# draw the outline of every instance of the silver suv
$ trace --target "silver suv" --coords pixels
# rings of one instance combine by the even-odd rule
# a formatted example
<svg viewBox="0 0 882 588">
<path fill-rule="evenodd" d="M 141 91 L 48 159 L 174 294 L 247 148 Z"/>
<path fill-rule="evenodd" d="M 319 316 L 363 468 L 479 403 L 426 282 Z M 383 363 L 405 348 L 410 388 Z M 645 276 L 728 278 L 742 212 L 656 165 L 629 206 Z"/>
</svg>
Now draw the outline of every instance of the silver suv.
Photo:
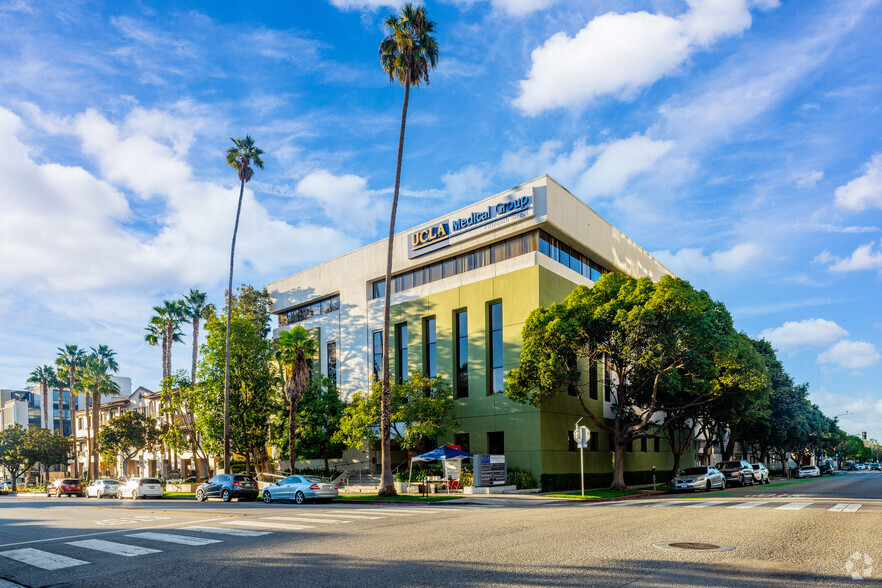
<svg viewBox="0 0 882 588">
<path fill-rule="evenodd" d="M 753 471 L 753 475 L 757 483 L 762 484 L 770 484 L 770 478 L 769 471 L 765 465 L 760 462 L 751 464 Z"/>
</svg>

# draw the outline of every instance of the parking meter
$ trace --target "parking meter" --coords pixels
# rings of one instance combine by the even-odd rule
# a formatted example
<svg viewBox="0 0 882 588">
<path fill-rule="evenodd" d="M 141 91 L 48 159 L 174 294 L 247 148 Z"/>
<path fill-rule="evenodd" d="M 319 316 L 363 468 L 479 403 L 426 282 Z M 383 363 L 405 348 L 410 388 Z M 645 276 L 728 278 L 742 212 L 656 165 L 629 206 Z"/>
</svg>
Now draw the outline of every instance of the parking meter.
<svg viewBox="0 0 882 588">
<path fill-rule="evenodd" d="M 652 472 L 653 486 L 653 491 L 657 490 L 656 489 L 656 466 L 652 466 L 651 468 Z"/>
</svg>

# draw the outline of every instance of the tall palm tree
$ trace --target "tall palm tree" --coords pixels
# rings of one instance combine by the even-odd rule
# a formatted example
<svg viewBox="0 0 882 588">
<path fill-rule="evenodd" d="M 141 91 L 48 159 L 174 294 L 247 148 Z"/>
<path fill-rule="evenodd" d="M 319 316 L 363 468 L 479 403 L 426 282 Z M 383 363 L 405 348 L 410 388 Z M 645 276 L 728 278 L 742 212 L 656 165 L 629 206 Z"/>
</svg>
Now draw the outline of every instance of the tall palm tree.
<svg viewBox="0 0 882 588">
<path fill-rule="evenodd" d="M 206 298 L 206 294 L 196 289 L 192 289 L 184 297 L 184 315 L 188 318 L 192 320 L 193 332 L 192 362 L 191 379 L 191 385 L 195 385 L 196 381 L 196 369 L 198 357 L 198 342 L 200 322 L 207 307 Z"/>
<path fill-rule="evenodd" d="M 379 45 L 379 55 L 382 68 L 388 74 L 390 82 L 397 81 L 404 86 L 404 97 L 401 119 L 394 190 L 391 210 L 386 264 L 383 339 L 382 399 L 381 404 L 382 472 L 379 492 L 380 496 L 396 494 L 393 482 L 391 460 L 391 400 L 389 346 L 392 255 L 402 162 L 405 127 L 411 86 L 419 86 L 421 82 L 429 83 L 429 71 L 435 67 L 439 56 L 436 41 L 432 35 L 435 30 L 435 23 L 427 18 L 424 7 L 415 7 L 409 2 L 403 6 L 400 15 L 389 15 L 384 24 L 391 32 Z"/>
<path fill-rule="evenodd" d="M 99 411 L 101 403 L 101 395 L 114 396 L 119 394 L 119 386 L 112 378 L 111 372 L 116 373 L 119 369 L 114 352 L 106 345 L 100 345 L 97 349 L 92 347 L 86 362 L 86 366 L 82 375 L 83 383 L 92 394 L 92 422 L 93 426 L 89 441 L 89 452 L 91 461 L 90 468 L 90 477 L 97 477 L 100 471 L 99 462 L 99 455 L 96 449 L 97 432 L 99 427 Z"/>
<path fill-rule="evenodd" d="M 292 474 L 295 473 L 296 451 L 296 419 L 297 407 L 305 392 L 309 382 L 312 363 L 318 352 L 318 344 L 303 326 L 297 325 L 291 329 L 280 334 L 275 344 L 276 348 L 275 357 L 284 370 L 286 379 L 284 387 L 285 395 L 289 402 L 289 454 Z"/>
<path fill-rule="evenodd" d="M 53 424 L 49 414 L 49 397 L 48 392 L 50 383 L 54 383 L 56 377 L 55 370 L 50 366 L 45 365 L 36 367 L 31 373 L 27 381 L 40 384 L 42 392 L 43 418 L 44 426 L 48 429 L 52 430 Z"/>
<path fill-rule="evenodd" d="M 240 181 L 240 190 L 231 247 L 229 281 L 227 293 L 227 311 L 224 392 L 224 471 L 229 473 L 230 467 L 229 404 L 229 374 L 230 352 L 230 338 L 232 303 L 232 294 L 234 259 L 236 238 L 237 234 L 245 183 L 253 177 L 253 168 L 263 169 L 264 163 L 260 156 L 265 152 L 255 146 L 253 139 L 250 135 L 246 135 L 245 139 L 231 138 L 235 146 L 228 148 L 226 155 L 226 163 L 236 170 Z"/>
<path fill-rule="evenodd" d="M 86 356 L 85 352 L 76 345 L 68 344 L 63 347 L 58 347 L 58 354 L 56 360 L 56 364 L 61 372 L 62 365 L 68 376 L 68 385 L 69 391 L 68 406 L 68 410 L 71 421 L 71 432 L 74 438 L 74 443 L 76 443 L 75 419 L 77 390 L 77 370 L 84 365 Z M 79 478 L 78 461 L 75 450 L 73 470 L 73 477 Z M 91 422 L 88 409 L 87 412 L 87 423 Z"/>
<path fill-rule="evenodd" d="M 50 384 L 50 387 L 56 389 L 58 393 L 58 430 L 60 435 L 64 437 L 63 420 L 63 412 L 64 404 L 63 391 L 67 388 L 68 384 L 69 376 L 65 367 L 59 367 L 54 378 Z"/>
<path fill-rule="evenodd" d="M 174 301 L 164 300 L 162 305 L 153 307 L 155 313 L 145 329 L 147 333 L 143 339 L 153 347 L 161 343 L 162 357 L 163 382 L 160 386 L 164 386 L 165 381 L 171 374 L 171 352 L 173 343 L 182 341 L 182 333 L 179 326 L 185 319 L 184 303 L 180 301 Z"/>
</svg>

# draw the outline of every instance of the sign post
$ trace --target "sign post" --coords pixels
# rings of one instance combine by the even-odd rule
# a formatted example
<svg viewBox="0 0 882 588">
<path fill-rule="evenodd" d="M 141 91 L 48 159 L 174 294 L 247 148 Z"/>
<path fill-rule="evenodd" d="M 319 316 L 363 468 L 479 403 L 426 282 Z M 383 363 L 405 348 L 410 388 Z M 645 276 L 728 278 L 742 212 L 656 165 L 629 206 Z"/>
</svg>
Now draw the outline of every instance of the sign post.
<svg viewBox="0 0 882 588">
<path fill-rule="evenodd" d="M 574 441 L 578 445 L 580 454 L 580 470 L 581 492 L 582 499 L 585 495 L 584 484 L 584 462 L 583 449 L 587 447 L 590 436 L 590 430 L 584 426 L 579 426 L 579 422 L 583 419 L 581 418 L 576 422 L 573 434 Z"/>
</svg>

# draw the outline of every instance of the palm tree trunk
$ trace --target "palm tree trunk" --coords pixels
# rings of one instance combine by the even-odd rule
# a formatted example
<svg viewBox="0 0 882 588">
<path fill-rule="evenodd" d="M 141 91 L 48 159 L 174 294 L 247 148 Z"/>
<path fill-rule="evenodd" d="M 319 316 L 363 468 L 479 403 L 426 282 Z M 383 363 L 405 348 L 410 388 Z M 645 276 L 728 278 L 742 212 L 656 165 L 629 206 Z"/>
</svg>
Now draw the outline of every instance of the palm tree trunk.
<svg viewBox="0 0 882 588">
<path fill-rule="evenodd" d="M 92 420 L 94 425 L 92 433 L 91 444 L 91 453 L 94 469 L 94 475 L 93 479 L 99 477 L 99 456 L 97 450 L 97 436 L 99 421 L 99 410 L 101 401 L 100 394 L 97 390 L 92 392 Z"/>
<path fill-rule="evenodd" d="M 295 402 L 289 402 L 289 449 L 290 471 L 292 475 L 296 473 L 296 411 L 297 410 Z"/>
<path fill-rule="evenodd" d="M 58 429 L 61 436 L 63 436 L 63 408 L 64 404 L 63 397 L 63 388 L 59 383 L 58 389 L 58 409 L 59 413 L 58 420 Z"/>
<path fill-rule="evenodd" d="M 75 416 L 76 398 L 74 391 L 75 381 L 74 366 L 70 365 L 70 378 L 69 383 L 70 389 L 68 401 L 68 407 L 69 417 L 71 421 L 71 434 L 73 438 L 74 448 L 73 470 L 72 474 L 74 478 L 79 478 L 79 472 L 78 461 L 76 453 L 76 420 Z"/>
<path fill-rule="evenodd" d="M 90 396 L 88 392 L 84 392 L 86 421 L 87 428 L 86 443 L 86 450 L 87 456 L 86 465 L 84 473 L 90 479 L 91 466 L 89 465 L 91 462 L 91 445 L 92 425 L 91 412 L 89 404 L 89 398 Z"/>
<path fill-rule="evenodd" d="M 410 68 L 408 68 L 404 86 L 405 90 L 401 119 L 395 181 L 392 205 L 391 209 L 389 234 L 387 246 L 387 260 L 385 280 L 385 291 L 383 329 L 383 358 L 381 407 L 381 476 L 379 496 L 393 496 L 397 494 L 394 485 L 391 463 L 391 397 L 389 343 L 390 322 L 391 280 L 394 235 L 399 193 L 407 110 L 409 101 L 410 77 Z"/>
<path fill-rule="evenodd" d="M 42 383 L 43 414 L 43 419 L 44 425 L 47 429 L 51 430 L 53 426 L 52 422 L 50 419 L 48 409 L 49 401 L 48 390 L 48 386 L 45 380 Z"/>
<path fill-rule="evenodd" d="M 229 473 L 230 467 L 230 438 L 229 415 L 229 385 L 231 324 L 233 275 L 235 246 L 238 227 L 244 190 L 245 176 L 243 172 L 241 179 L 240 192 L 238 201 L 237 210 L 231 247 L 230 267 L 227 297 L 226 349 L 225 354 L 224 391 L 224 436 L 223 440 L 224 448 L 224 471 Z"/>
</svg>

